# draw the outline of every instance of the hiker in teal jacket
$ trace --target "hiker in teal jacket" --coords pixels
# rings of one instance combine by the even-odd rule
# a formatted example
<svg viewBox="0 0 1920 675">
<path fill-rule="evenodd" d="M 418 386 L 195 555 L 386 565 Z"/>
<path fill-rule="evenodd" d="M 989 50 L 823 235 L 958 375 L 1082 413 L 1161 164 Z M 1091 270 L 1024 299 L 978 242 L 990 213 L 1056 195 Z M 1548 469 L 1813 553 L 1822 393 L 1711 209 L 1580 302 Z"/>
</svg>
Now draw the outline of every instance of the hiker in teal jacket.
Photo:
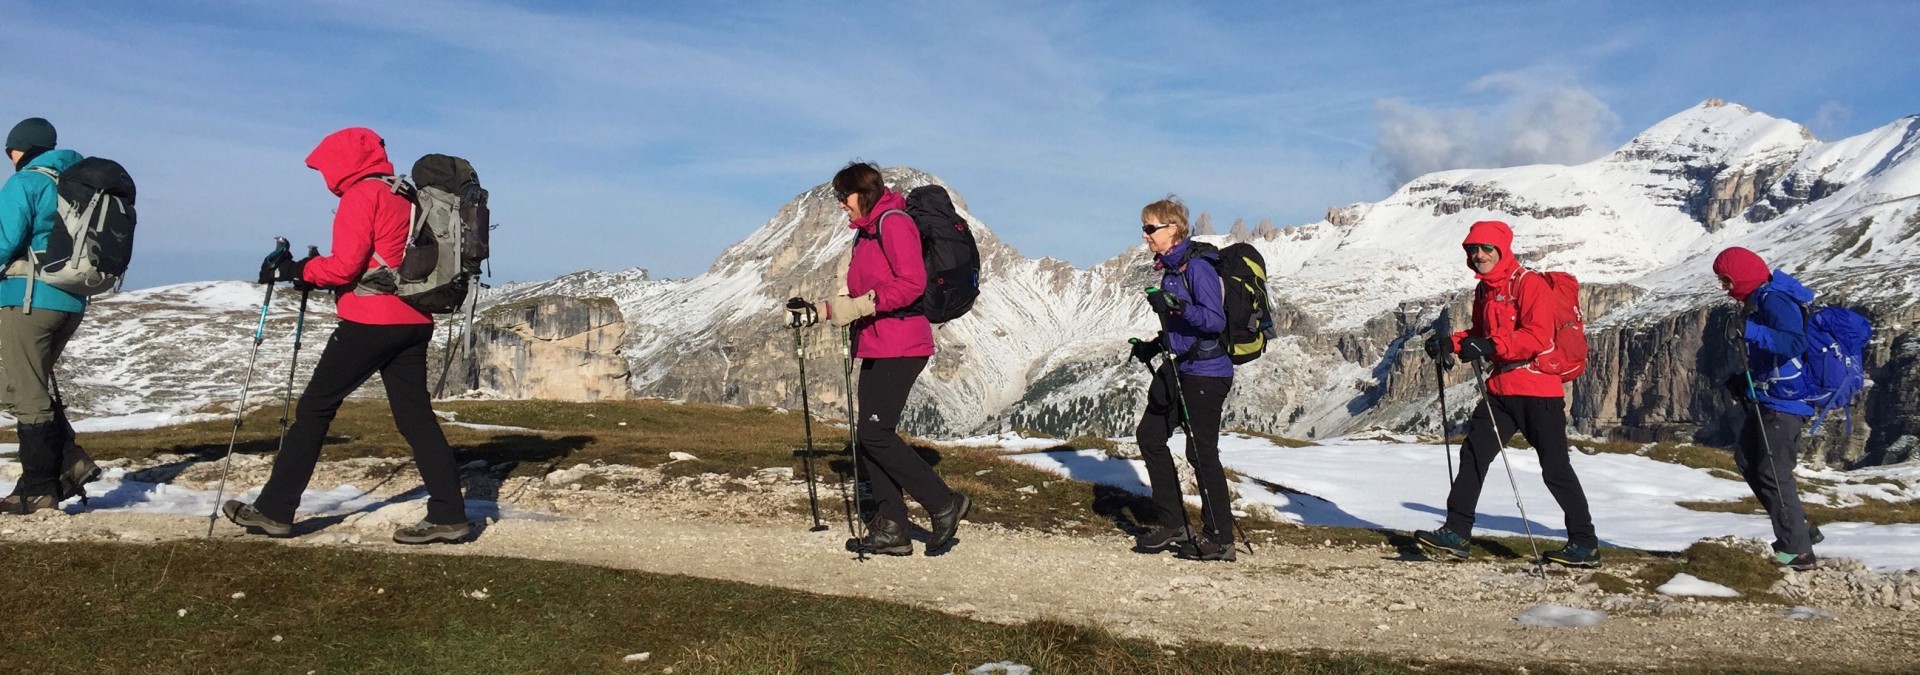
<svg viewBox="0 0 1920 675">
<path fill-rule="evenodd" d="M 56 181 L 48 172 L 61 173 L 83 158 L 72 150 L 56 149 L 55 128 L 44 119 L 30 118 L 17 124 L 6 137 L 6 155 L 16 170 L 0 188 L 0 253 L 7 263 L 5 280 L 0 280 L 0 405 L 17 420 L 22 473 L 11 495 L 0 501 L 0 514 L 23 515 L 54 506 L 66 498 L 79 494 L 80 485 L 98 475 L 91 460 L 74 444 L 71 428 L 49 390 L 48 382 L 60 354 L 80 324 L 86 305 L 85 299 L 41 282 L 32 281 L 31 308 L 26 307 L 30 282 L 25 277 L 29 251 L 45 250 L 49 235 L 59 223 Z"/>
</svg>

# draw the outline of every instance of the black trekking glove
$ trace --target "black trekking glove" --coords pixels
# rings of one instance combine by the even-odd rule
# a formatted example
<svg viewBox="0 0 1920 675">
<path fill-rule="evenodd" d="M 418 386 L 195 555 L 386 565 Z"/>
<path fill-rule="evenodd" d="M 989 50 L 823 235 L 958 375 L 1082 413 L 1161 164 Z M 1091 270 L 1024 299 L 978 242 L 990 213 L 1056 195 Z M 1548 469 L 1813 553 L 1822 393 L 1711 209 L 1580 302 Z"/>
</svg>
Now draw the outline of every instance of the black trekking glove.
<svg viewBox="0 0 1920 675">
<path fill-rule="evenodd" d="M 1427 338 L 1424 344 L 1425 353 L 1431 358 L 1437 361 L 1444 360 L 1445 356 L 1452 353 L 1452 336 L 1437 333 Z"/>
<path fill-rule="evenodd" d="M 1131 345 L 1131 358 L 1137 360 L 1146 365 L 1151 365 L 1151 359 L 1165 350 L 1158 340 L 1148 340 L 1134 339 Z"/>
<path fill-rule="evenodd" d="M 1489 338 L 1481 337 L 1469 337 L 1460 340 L 1457 354 L 1462 361 L 1474 361 L 1491 358 L 1495 353 L 1495 345 Z"/>
<path fill-rule="evenodd" d="M 285 264 L 282 280 L 290 281 L 294 289 L 304 292 L 309 292 L 317 289 L 318 287 L 304 278 L 304 271 L 309 263 L 318 257 L 316 253 L 310 255 L 296 262 L 291 261 L 290 257 Z"/>
<path fill-rule="evenodd" d="M 265 285 L 285 280 L 285 274 L 284 270 L 291 269 L 294 262 L 290 254 L 284 251 L 277 251 L 263 260 L 259 272 L 257 283 Z"/>
<path fill-rule="evenodd" d="M 1746 337 L 1746 328 L 1747 320 L 1745 317 L 1737 316 L 1729 321 L 1727 326 L 1726 337 L 1729 342 L 1738 346 Z"/>
<path fill-rule="evenodd" d="M 1155 313 L 1161 315 L 1177 315 L 1182 313 L 1184 309 L 1184 303 L 1170 293 L 1158 288 L 1149 288 L 1146 292 L 1149 305 Z"/>
<path fill-rule="evenodd" d="M 1750 391 L 1749 382 L 1747 374 L 1743 372 L 1737 372 L 1730 375 L 1725 382 L 1725 386 L 1736 401 L 1747 401 Z"/>
</svg>

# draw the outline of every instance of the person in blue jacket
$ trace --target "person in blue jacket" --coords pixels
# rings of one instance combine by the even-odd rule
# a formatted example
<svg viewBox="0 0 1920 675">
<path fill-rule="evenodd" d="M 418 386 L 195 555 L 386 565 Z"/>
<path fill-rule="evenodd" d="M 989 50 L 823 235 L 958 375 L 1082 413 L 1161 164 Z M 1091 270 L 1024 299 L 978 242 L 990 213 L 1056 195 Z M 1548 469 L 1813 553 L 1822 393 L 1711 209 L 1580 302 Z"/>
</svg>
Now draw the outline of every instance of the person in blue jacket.
<svg viewBox="0 0 1920 675">
<path fill-rule="evenodd" d="M 1224 401 L 1232 385 L 1233 367 L 1224 335 L 1226 320 L 1223 287 L 1211 247 L 1189 240 L 1188 209 L 1172 195 L 1142 208 L 1142 236 L 1162 277 L 1157 292 L 1148 296 L 1163 328 L 1155 339 L 1136 341 L 1131 356 L 1151 366 L 1153 357 L 1165 351 L 1173 357 L 1162 360 L 1150 386 L 1147 406 L 1135 434 L 1148 473 L 1157 526 L 1136 539 L 1138 550 L 1155 551 L 1192 546 L 1194 554 L 1202 560 L 1234 561 L 1234 523 L 1227 484 L 1219 456 L 1218 441 Z M 1186 439 L 1186 455 L 1201 492 L 1204 533 L 1192 532 L 1185 515 L 1180 480 L 1168 444 L 1173 428 L 1180 424 L 1182 398 L 1191 436 Z"/>
<path fill-rule="evenodd" d="M 56 130 L 46 119 L 30 118 L 16 124 L 6 137 L 5 152 L 15 171 L 0 188 L 0 254 L 6 257 L 6 277 L 0 281 L 0 406 L 17 420 L 22 474 L 11 495 L 0 501 L 0 514 L 23 515 L 51 508 L 71 493 L 78 494 L 78 485 L 62 485 L 63 473 L 83 454 L 72 443 L 72 429 L 58 413 L 48 383 L 59 356 L 80 324 L 86 307 L 86 299 L 23 275 L 29 251 L 45 250 L 48 236 L 59 223 L 56 176 L 84 158 L 72 150 L 56 149 Z M 75 477 L 82 483 L 98 474 L 95 469 Z M 26 303 L 29 282 L 33 284 L 30 307 Z M 91 470 L 90 458 L 83 465 Z"/>
<path fill-rule="evenodd" d="M 1726 383 L 1729 390 L 1748 412 L 1734 453 L 1738 468 L 1771 520 L 1776 539 L 1773 543 L 1776 564 L 1807 570 L 1818 563 L 1811 546 L 1822 538 L 1807 521 L 1794 474 L 1799 454 L 1799 436 L 1815 410 L 1804 399 L 1813 393 L 1800 361 L 1807 345 L 1803 305 L 1812 301 L 1815 293 L 1783 270 L 1770 270 L 1760 256 L 1745 248 L 1731 247 L 1719 253 L 1711 267 L 1729 296 L 1741 303 L 1741 310 L 1730 326 L 1729 337 L 1746 357 L 1745 370 L 1733 374 Z"/>
</svg>

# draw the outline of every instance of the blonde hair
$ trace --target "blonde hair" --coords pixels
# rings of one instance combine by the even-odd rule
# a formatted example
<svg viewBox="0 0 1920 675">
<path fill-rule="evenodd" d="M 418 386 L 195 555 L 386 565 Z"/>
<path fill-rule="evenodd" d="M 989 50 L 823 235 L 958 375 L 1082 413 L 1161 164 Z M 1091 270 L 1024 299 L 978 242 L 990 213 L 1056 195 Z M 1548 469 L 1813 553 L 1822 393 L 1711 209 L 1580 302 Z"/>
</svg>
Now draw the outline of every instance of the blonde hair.
<svg viewBox="0 0 1920 675">
<path fill-rule="evenodd" d="M 1166 224 L 1175 226 L 1177 238 L 1185 239 L 1189 236 L 1188 209 L 1176 195 L 1170 194 L 1165 198 L 1147 205 L 1142 209 L 1141 216 L 1144 223 Z"/>
</svg>

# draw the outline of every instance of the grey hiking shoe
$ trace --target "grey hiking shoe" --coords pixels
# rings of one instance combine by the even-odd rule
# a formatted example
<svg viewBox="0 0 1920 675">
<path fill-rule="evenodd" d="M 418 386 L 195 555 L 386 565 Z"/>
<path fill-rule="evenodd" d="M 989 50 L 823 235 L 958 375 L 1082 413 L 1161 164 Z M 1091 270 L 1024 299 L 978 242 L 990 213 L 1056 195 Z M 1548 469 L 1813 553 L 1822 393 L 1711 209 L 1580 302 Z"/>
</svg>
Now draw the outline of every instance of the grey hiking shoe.
<svg viewBox="0 0 1920 675">
<path fill-rule="evenodd" d="M 1204 561 L 1235 562 L 1237 557 L 1234 543 L 1230 541 L 1221 542 L 1215 540 L 1210 536 L 1201 536 L 1193 539 L 1194 548 L 1194 559 Z"/>
<path fill-rule="evenodd" d="M 396 543 L 413 545 L 428 544 L 436 542 L 457 543 L 466 538 L 471 532 L 470 524 L 466 522 L 451 524 L 436 524 L 423 520 L 415 524 L 396 529 L 392 538 Z"/>
<path fill-rule="evenodd" d="M 1184 547 L 1192 538 L 1186 527 L 1182 525 L 1165 525 L 1140 535 L 1136 539 L 1136 549 L 1142 551 L 1160 551 L 1172 548 Z"/>
<path fill-rule="evenodd" d="M 236 525 L 252 530 L 257 529 L 272 537 L 282 537 L 291 536 L 293 528 L 291 524 L 274 520 L 261 513 L 251 504 L 235 500 L 228 500 L 222 506 L 221 511 L 224 516 Z"/>
<path fill-rule="evenodd" d="M 29 515 L 41 510 L 54 509 L 57 503 L 52 495 L 35 495 L 31 496 L 11 495 L 0 500 L 0 515 Z"/>
</svg>

